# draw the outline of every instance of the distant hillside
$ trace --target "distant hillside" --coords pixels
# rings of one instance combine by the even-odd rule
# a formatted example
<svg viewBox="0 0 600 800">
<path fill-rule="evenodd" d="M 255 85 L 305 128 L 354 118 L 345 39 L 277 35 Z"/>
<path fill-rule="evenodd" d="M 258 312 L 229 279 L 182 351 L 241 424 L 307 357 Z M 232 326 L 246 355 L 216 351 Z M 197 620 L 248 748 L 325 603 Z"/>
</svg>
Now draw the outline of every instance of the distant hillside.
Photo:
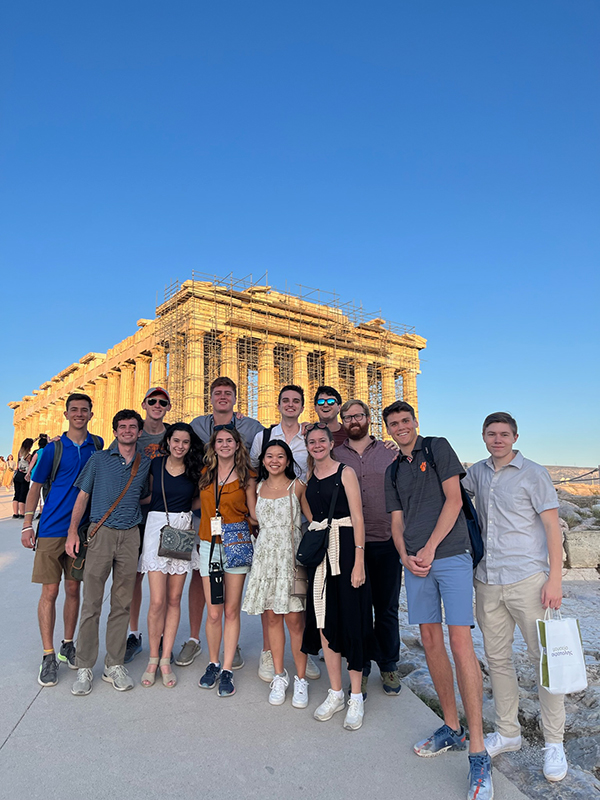
<svg viewBox="0 0 600 800">
<path fill-rule="evenodd" d="M 576 478 L 598 468 L 596 467 L 583 467 L 561 466 L 546 466 L 553 481 L 561 481 Z M 587 476 L 584 482 L 598 485 L 598 472 L 596 471 L 594 474 Z M 464 466 L 471 466 L 471 464 L 465 461 Z"/>
</svg>

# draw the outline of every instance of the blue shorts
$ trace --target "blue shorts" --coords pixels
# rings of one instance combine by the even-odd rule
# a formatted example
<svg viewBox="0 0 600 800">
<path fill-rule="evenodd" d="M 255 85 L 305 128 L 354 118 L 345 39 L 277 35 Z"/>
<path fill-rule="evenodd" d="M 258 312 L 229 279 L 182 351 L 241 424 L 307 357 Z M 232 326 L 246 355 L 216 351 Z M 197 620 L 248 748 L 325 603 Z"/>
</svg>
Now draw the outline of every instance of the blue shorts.
<svg viewBox="0 0 600 800">
<path fill-rule="evenodd" d="M 192 568 L 199 569 L 201 577 L 209 577 L 209 560 L 211 543 L 201 539 L 197 559 L 193 560 Z M 224 571 L 228 574 L 246 574 L 250 572 L 251 566 L 232 568 L 225 566 L 226 560 L 222 544 L 216 544 L 214 549 L 213 560 L 219 561 L 219 555 L 224 565 Z"/>
<path fill-rule="evenodd" d="M 407 597 L 409 624 L 442 623 L 442 601 L 444 606 L 445 619 L 446 625 L 469 626 L 474 625 L 473 612 L 473 557 L 467 553 L 434 560 L 427 576 L 423 577 L 414 576 L 407 568 L 403 571 Z"/>
</svg>

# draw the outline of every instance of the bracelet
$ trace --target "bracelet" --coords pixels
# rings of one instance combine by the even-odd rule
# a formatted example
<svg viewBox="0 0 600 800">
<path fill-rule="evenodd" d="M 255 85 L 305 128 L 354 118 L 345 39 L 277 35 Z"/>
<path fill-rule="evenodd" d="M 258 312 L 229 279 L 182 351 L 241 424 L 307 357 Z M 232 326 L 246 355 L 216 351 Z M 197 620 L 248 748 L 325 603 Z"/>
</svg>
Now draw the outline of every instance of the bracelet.
<svg viewBox="0 0 600 800">
<path fill-rule="evenodd" d="M 364 551 L 365 549 L 365 547 L 364 546 L 356 545 L 355 544 L 355 549 L 359 549 Z"/>
<path fill-rule="evenodd" d="M 29 515 L 33 516 L 35 512 L 33 511 L 28 512 L 26 511 L 24 515 L 24 516 L 28 516 Z"/>
<path fill-rule="evenodd" d="M 35 529 L 31 526 L 27 526 L 29 527 L 22 528 L 22 533 L 23 533 L 30 530 L 34 530 Z"/>
</svg>

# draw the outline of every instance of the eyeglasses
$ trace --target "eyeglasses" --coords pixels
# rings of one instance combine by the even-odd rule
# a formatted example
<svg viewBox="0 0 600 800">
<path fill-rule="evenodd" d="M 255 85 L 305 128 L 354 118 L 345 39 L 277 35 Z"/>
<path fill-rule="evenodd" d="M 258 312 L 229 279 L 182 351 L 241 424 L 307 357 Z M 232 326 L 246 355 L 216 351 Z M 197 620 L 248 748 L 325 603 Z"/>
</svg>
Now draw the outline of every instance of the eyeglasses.
<svg viewBox="0 0 600 800">
<path fill-rule="evenodd" d="M 342 417 L 342 421 L 345 422 L 350 422 L 354 420 L 358 422 L 364 419 L 366 419 L 366 414 L 363 412 L 351 415 L 346 415 Z"/>
<path fill-rule="evenodd" d="M 305 432 L 305 436 L 307 435 L 315 429 L 324 429 L 328 428 L 327 423 L 318 422 L 317 423 L 313 423 L 306 426 Z"/>
<path fill-rule="evenodd" d="M 331 406 L 337 403 L 337 400 L 334 398 L 320 398 L 316 401 L 316 405 L 321 406 L 322 406 L 326 405 Z"/>
<path fill-rule="evenodd" d="M 157 403 L 158 403 L 164 408 L 166 408 L 169 404 L 169 402 L 165 399 L 154 398 L 150 398 L 146 400 L 147 405 L 152 406 L 153 406 Z"/>
<path fill-rule="evenodd" d="M 213 432 L 214 433 L 216 433 L 223 430 L 232 431 L 230 430 L 235 430 L 235 426 L 234 422 L 230 422 L 230 423 L 218 425 L 214 427 Z"/>
</svg>

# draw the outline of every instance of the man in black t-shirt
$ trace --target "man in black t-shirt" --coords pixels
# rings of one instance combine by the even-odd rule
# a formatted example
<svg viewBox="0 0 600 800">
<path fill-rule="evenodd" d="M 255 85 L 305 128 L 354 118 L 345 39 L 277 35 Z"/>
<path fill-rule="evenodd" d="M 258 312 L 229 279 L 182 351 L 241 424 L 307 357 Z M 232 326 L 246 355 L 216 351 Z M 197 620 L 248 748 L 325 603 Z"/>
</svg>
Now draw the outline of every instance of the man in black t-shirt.
<svg viewBox="0 0 600 800">
<path fill-rule="evenodd" d="M 473 622 L 473 567 L 468 531 L 462 507 L 460 480 L 465 474 L 461 463 L 445 438 L 432 439 L 431 447 L 435 468 L 425 456 L 413 407 L 402 401 L 397 401 L 384 409 L 383 416 L 387 429 L 400 448 L 398 459 L 388 467 L 385 480 L 386 509 L 392 516 L 392 535 L 405 569 L 405 584 L 410 625 L 418 623 L 429 669 L 443 712 L 444 724 L 429 737 L 413 746 L 418 756 L 434 756 L 449 750 L 466 750 L 466 733 L 458 718 L 452 669 L 445 645 L 442 627 L 442 601 L 459 688 L 469 728 L 469 799 L 491 800 L 493 794 L 490 757 L 485 749 L 482 725 L 482 675 L 472 642 L 471 629 Z"/>
</svg>

